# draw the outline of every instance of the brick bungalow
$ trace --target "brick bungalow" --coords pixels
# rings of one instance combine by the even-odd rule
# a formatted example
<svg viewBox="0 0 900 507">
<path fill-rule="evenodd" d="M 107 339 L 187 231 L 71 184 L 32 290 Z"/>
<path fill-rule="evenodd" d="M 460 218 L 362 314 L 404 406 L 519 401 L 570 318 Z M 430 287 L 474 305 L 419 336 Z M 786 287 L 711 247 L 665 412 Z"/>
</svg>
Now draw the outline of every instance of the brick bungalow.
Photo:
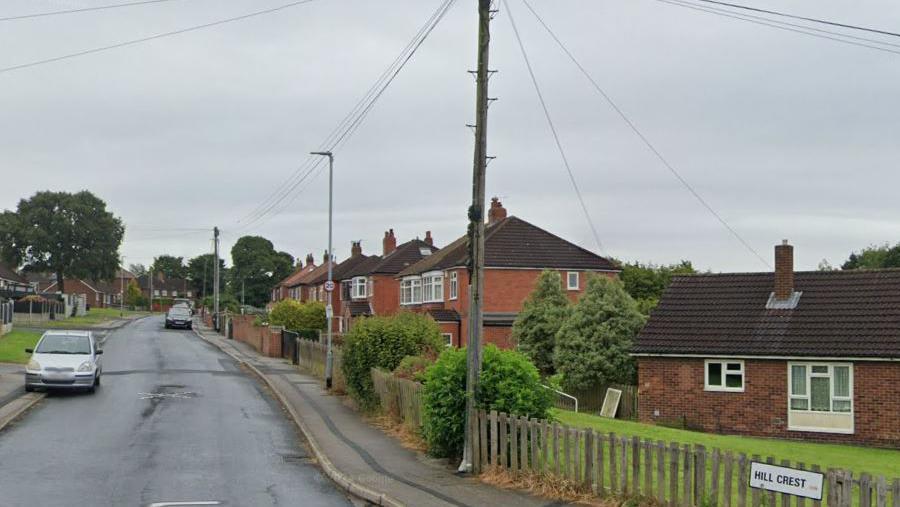
<svg viewBox="0 0 900 507">
<path fill-rule="evenodd" d="M 5 264 L 0 263 L 0 296 L 11 299 L 17 299 L 35 293 L 33 286 L 27 279 Z"/>
<path fill-rule="evenodd" d="M 507 216 L 507 211 L 497 197 L 493 198 L 485 231 L 484 324 L 483 342 L 506 348 L 514 347 L 511 337 L 512 325 L 524 302 L 533 290 L 537 279 L 543 270 L 559 270 L 569 298 L 574 301 L 584 292 L 587 273 L 594 273 L 615 277 L 620 270 L 609 260 L 580 247 L 515 216 Z M 469 285 L 467 236 L 462 236 L 436 253 L 403 270 L 398 274 L 400 307 L 431 314 L 439 324 L 448 345 L 463 346 L 467 343 L 469 308 L 468 285 Z"/>
<path fill-rule="evenodd" d="M 396 277 L 400 272 L 437 251 L 430 231 L 426 232 L 424 240 L 417 238 L 397 246 L 397 241 L 393 228 L 384 233 L 382 257 L 373 256 L 361 261 L 354 267 L 344 272 L 340 279 L 342 288 L 346 285 L 350 285 L 350 302 L 343 301 L 342 305 L 341 320 L 345 330 L 351 328 L 353 319 L 370 315 L 393 315 L 401 309 L 399 300 L 400 282 Z"/>
<path fill-rule="evenodd" d="M 775 272 L 676 276 L 637 338 L 634 350 L 639 370 L 639 416 L 642 421 L 676 423 L 706 431 L 761 436 L 900 447 L 900 270 L 793 272 L 793 247 L 785 242 L 775 247 Z"/>
</svg>

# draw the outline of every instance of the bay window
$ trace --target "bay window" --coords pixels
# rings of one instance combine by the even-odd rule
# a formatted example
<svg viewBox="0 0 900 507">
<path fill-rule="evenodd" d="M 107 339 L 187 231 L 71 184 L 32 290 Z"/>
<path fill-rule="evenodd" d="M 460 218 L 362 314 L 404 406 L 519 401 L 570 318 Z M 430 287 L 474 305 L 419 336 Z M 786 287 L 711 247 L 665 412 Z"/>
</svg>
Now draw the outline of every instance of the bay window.
<svg viewBox="0 0 900 507">
<path fill-rule="evenodd" d="M 418 277 L 412 277 L 401 280 L 400 289 L 400 301 L 401 305 L 420 304 L 422 301 L 422 279 Z"/>
<path fill-rule="evenodd" d="M 437 273 L 431 273 L 424 275 L 422 279 L 423 295 L 423 302 L 443 302 L 443 274 L 439 272 Z"/>
<path fill-rule="evenodd" d="M 352 291 L 351 293 L 353 299 L 367 298 L 367 282 L 366 277 L 354 277 L 351 282 Z"/>
<path fill-rule="evenodd" d="M 458 272 L 454 271 L 449 274 L 449 299 L 454 300 L 458 298 Z"/>
</svg>

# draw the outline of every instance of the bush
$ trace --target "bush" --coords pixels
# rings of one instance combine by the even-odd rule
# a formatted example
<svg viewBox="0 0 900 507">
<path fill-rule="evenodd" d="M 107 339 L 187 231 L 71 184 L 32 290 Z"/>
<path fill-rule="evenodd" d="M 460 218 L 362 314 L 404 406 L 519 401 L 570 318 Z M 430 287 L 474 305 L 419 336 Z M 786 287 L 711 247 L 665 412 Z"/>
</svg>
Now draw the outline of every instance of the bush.
<svg viewBox="0 0 900 507">
<path fill-rule="evenodd" d="M 556 335 L 570 312 L 569 300 L 562 286 L 562 279 L 559 272 L 546 270 L 539 277 L 532 292 L 524 304 L 513 325 L 512 335 L 519 351 L 523 352 L 535 365 L 543 375 L 552 375 L 554 371 L 553 356 L 556 343 Z"/>
<path fill-rule="evenodd" d="M 344 335 L 344 344 L 342 350 L 342 368 L 347 384 L 348 391 L 365 411 L 375 407 L 378 402 L 373 386 L 370 372 L 373 367 L 393 371 L 405 357 L 430 353 L 435 354 L 444 346 L 437 323 L 428 316 L 404 312 L 392 317 L 369 317 L 356 322 L 349 332 Z"/>
<path fill-rule="evenodd" d="M 398 366 L 394 369 L 393 373 L 395 377 L 421 382 L 424 382 L 424 375 L 426 371 L 435 361 L 433 357 L 423 356 L 408 356 L 402 359 Z"/>
<path fill-rule="evenodd" d="M 463 452 L 466 398 L 466 349 L 446 349 L 426 372 L 424 394 L 424 435 L 431 454 L 440 457 L 458 457 Z M 483 349 L 483 361 L 479 387 L 476 397 L 476 408 L 496 411 L 543 419 L 548 418 L 551 405 L 551 393 L 540 385 L 540 378 L 537 368 L 520 352 L 509 350 L 501 350 L 490 344 Z"/>
<path fill-rule="evenodd" d="M 317 302 L 302 303 L 295 300 L 287 299 L 278 302 L 272 308 L 268 320 L 270 325 L 282 326 L 286 329 L 295 331 L 302 330 L 320 330 L 326 327 L 325 307 L 323 303 Z"/>
</svg>

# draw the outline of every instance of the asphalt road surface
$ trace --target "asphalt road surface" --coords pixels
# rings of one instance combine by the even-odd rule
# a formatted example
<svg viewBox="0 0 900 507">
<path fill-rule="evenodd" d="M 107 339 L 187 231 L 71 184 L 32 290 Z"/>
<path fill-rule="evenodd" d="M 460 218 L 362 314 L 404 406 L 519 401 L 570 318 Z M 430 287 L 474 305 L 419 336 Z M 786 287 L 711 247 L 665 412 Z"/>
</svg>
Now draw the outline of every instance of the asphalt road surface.
<svg viewBox="0 0 900 507">
<path fill-rule="evenodd" d="M 51 394 L 15 423 L 0 432 L 0 506 L 146 506 L 168 502 L 217 502 L 224 506 L 267 506 L 271 505 L 348 506 L 350 502 L 311 462 L 300 435 L 276 402 L 251 375 L 241 370 L 231 358 L 188 331 L 164 330 L 161 316 L 135 322 L 109 335 L 104 348 L 102 384 L 95 394 Z"/>
</svg>

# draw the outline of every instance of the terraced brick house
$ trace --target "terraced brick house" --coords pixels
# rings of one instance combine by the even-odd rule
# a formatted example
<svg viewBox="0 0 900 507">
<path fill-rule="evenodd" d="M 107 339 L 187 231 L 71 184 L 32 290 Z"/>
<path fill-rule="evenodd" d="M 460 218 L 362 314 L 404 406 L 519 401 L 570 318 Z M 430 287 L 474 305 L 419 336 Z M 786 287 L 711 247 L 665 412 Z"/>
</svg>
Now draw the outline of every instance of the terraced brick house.
<svg viewBox="0 0 900 507">
<path fill-rule="evenodd" d="M 305 266 L 300 260 L 294 271 L 273 288 L 270 300 L 270 305 L 285 299 L 293 299 L 299 301 L 300 299 L 299 281 L 316 268 L 313 255 L 311 253 L 307 255 Z"/>
<path fill-rule="evenodd" d="M 485 273 L 484 278 L 483 341 L 505 348 L 513 347 L 511 332 L 513 323 L 524 302 L 533 290 L 537 279 L 543 270 L 555 270 L 560 272 L 568 296 L 574 302 L 583 292 L 587 275 L 593 274 L 614 277 L 621 271 L 609 260 L 561 238 L 522 219 L 508 214 L 498 198 L 492 198 L 485 234 Z M 467 343 L 469 310 L 469 257 L 467 237 L 462 236 L 439 251 L 406 268 L 397 275 L 400 308 L 430 314 L 438 323 L 449 346 L 463 346 Z"/>
<path fill-rule="evenodd" d="M 786 242 L 775 247 L 775 272 L 690 275 L 674 277 L 643 330 L 639 333 L 633 351 L 639 365 L 639 417 L 643 422 L 673 423 L 711 432 L 900 447 L 900 270 L 793 272 L 793 247 Z"/>
<path fill-rule="evenodd" d="M 332 297 L 333 319 L 332 324 L 334 333 L 343 333 L 346 327 L 342 312 L 344 301 L 351 301 L 350 292 L 350 282 L 345 283 L 341 282 L 347 273 L 368 261 L 373 257 L 363 255 L 361 242 L 354 240 L 351 244 L 351 256 L 339 263 L 335 263 L 332 269 L 332 279 L 336 285 Z M 327 293 L 324 287 L 328 279 L 327 264 L 325 269 L 309 282 L 314 289 L 311 293 L 315 294 L 317 300 L 327 304 Z"/>
</svg>

